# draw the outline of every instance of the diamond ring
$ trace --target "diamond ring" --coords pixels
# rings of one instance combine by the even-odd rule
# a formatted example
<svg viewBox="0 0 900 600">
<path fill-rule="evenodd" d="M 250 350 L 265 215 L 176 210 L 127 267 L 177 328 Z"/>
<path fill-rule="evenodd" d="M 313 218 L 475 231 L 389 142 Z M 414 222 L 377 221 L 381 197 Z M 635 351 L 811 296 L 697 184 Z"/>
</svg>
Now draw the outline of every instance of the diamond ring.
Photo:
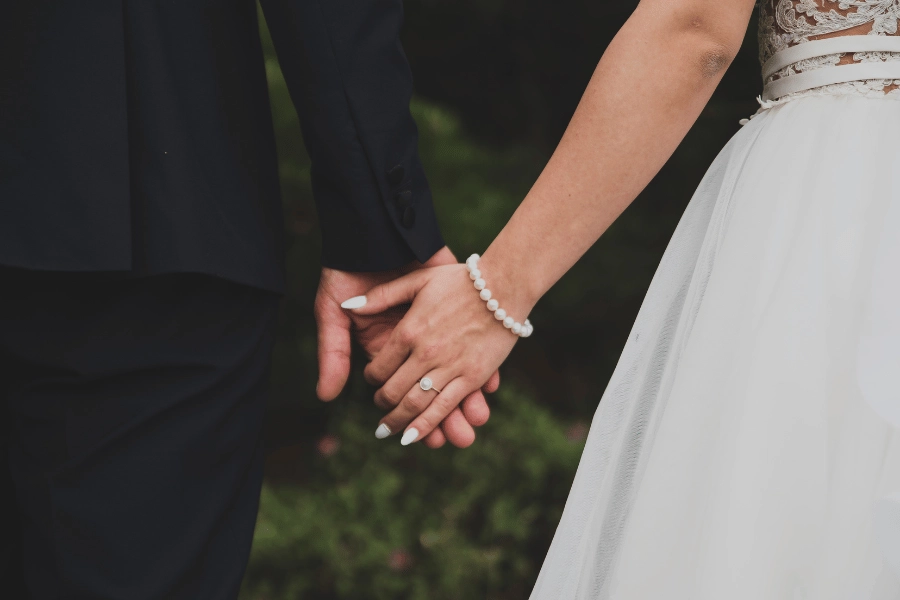
<svg viewBox="0 0 900 600">
<path fill-rule="evenodd" d="M 430 378 L 426 377 L 419 380 L 419 387 L 424 391 L 428 391 L 433 389 L 435 392 L 442 393 L 438 388 L 434 387 L 433 382 Z"/>
</svg>

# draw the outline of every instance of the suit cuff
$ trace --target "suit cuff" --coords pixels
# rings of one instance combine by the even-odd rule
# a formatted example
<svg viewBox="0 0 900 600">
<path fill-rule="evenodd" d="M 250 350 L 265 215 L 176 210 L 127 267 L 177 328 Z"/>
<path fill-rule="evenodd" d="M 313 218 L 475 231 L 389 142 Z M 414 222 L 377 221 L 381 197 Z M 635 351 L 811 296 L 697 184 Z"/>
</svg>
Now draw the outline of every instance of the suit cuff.
<svg viewBox="0 0 900 600">
<path fill-rule="evenodd" d="M 367 199 L 358 196 L 364 190 L 357 190 L 355 202 L 347 202 L 336 196 L 341 186 L 330 186 L 313 176 L 313 184 L 322 235 L 322 266 L 352 272 L 373 272 L 397 269 L 415 260 L 424 263 L 446 245 L 440 232 L 432 200 L 431 191 L 417 158 L 391 166 L 380 178 L 379 184 L 366 190 Z"/>
</svg>

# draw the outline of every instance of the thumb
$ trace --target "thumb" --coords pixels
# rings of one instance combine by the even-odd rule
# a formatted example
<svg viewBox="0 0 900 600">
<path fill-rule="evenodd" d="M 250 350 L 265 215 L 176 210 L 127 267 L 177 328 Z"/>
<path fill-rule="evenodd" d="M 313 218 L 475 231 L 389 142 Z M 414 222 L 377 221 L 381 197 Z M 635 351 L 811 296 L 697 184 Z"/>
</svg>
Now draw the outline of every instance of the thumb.
<svg viewBox="0 0 900 600">
<path fill-rule="evenodd" d="M 316 318 L 318 329 L 318 349 L 319 379 L 317 385 L 317 396 L 324 401 L 331 401 L 339 395 L 347 381 L 349 376 L 351 359 L 351 322 L 348 316 L 333 305 L 333 309 L 316 310 Z"/>
<path fill-rule="evenodd" d="M 377 286 L 373 288 L 363 296 L 354 297 L 342 303 L 342 308 L 351 310 L 355 314 L 364 316 L 378 314 L 390 308 L 403 304 L 411 303 L 428 280 L 429 274 L 424 270 L 419 270 L 394 280 Z"/>
</svg>

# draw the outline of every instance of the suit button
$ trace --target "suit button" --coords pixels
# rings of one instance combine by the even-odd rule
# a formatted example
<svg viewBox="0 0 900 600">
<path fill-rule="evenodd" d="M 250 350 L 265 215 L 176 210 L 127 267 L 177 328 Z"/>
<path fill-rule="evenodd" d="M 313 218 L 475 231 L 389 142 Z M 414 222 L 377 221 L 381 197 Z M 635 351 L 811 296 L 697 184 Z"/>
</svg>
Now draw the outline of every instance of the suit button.
<svg viewBox="0 0 900 600">
<path fill-rule="evenodd" d="M 405 175 L 405 168 L 401 165 L 395 165 L 388 173 L 388 178 L 391 185 L 396 186 L 403 182 Z"/>
<path fill-rule="evenodd" d="M 396 206 L 401 209 L 405 209 L 411 205 L 412 193 L 410 190 L 405 190 L 396 194 L 395 199 Z"/>
<path fill-rule="evenodd" d="M 405 228 L 409 229 L 414 225 L 416 217 L 416 213 L 413 207 L 410 206 L 405 208 L 402 217 L 402 224 Z"/>
</svg>

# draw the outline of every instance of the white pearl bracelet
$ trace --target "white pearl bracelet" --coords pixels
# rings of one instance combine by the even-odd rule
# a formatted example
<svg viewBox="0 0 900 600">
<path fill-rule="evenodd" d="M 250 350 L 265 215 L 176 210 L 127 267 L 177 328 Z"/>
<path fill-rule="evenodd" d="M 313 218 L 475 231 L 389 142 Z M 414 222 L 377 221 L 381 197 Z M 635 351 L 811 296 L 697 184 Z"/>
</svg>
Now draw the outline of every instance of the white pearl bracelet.
<svg viewBox="0 0 900 600">
<path fill-rule="evenodd" d="M 474 254 L 466 260 L 466 265 L 470 278 L 474 283 L 474 288 L 479 291 L 480 298 L 486 302 L 487 309 L 492 312 L 497 320 L 502 322 L 503 326 L 508 329 L 515 335 L 524 338 L 530 337 L 533 332 L 533 327 L 528 319 L 525 319 L 524 324 L 517 322 L 510 316 L 508 316 L 505 310 L 499 306 L 498 300 L 494 299 L 490 290 L 486 288 L 486 283 L 480 271 L 477 267 L 480 257 L 478 254 Z"/>
</svg>

